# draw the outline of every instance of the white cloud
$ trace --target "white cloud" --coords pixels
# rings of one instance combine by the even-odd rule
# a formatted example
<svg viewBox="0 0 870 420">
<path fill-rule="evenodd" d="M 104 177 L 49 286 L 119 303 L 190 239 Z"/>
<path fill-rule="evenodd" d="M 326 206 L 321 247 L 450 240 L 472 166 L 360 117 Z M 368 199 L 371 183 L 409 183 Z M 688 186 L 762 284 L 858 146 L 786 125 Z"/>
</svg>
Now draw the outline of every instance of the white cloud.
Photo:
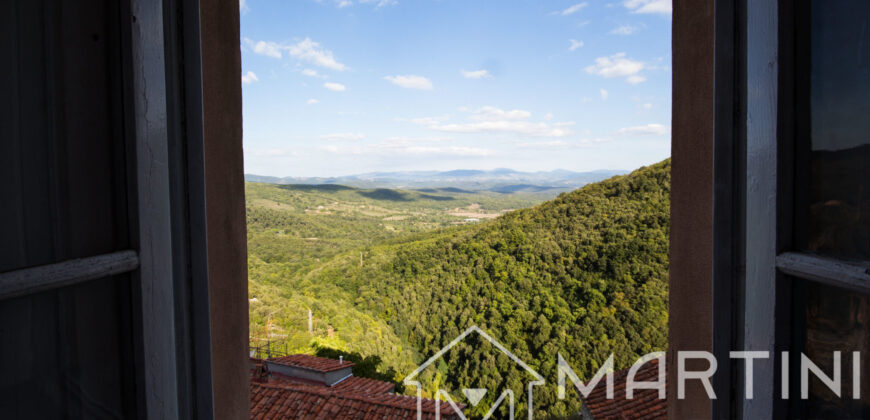
<svg viewBox="0 0 870 420">
<path fill-rule="evenodd" d="M 643 108 L 648 110 L 653 108 L 653 105 L 650 103 L 645 103 L 641 106 L 643 106 Z"/>
<path fill-rule="evenodd" d="M 325 82 L 323 86 L 327 89 L 332 90 L 330 91 L 342 92 L 346 90 L 346 88 L 343 84 L 331 82 Z"/>
<path fill-rule="evenodd" d="M 587 2 L 585 2 L 581 3 L 575 4 L 561 11 L 560 15 L 565 16 L 570 15 L 575 13 L 587 6 Z"/>
<path fill-rule="evenodd" d="M 311 105 L 319 103 L 320 102 L 316 99 L 312 98 L 313 99 L 308 99 L 306 102 L 306 104 Z"/>
<path fill-rule="evenodd" d="M 325 146 L 320 146 L 319 149 L 325 151 L 333 153 L 336 153 L 347 152 L 351 150 L 349 148 L 332 145 L 323 145 Z"/>
<path fill-rule="evenodd" d="M 451 117 L 448 115 L 444 115 L 442 116 L 426 117 L 414 118 L 409 121 L 412 123 L 425 126 L 436 125 L 442 122 L 446 121 Z"/>
<path fill-rule="evenodd" d="M 640 29 L 638 26 L 629 25 L 621 25 L 617 27 L 610 31 L 610 34 L 623 35 L 630 35 L 636 32 Z"/>
<path fill-rule="evenodd" d="M 575 50 L 584 46 L 584 42 L 573 39 L 570 39 L 570 45 L 569 50 L 571 51 L 575 51 Z"/>
<path fill-rule="evenodd" d="M 246 0 L 239 0 L 239 6 L 240 14 L 244 15 L 245 14 L 250 10 Z"/>
<path fill-rule="evenodd" d="M 586 67 L 587 73 L 598 75 L 606 78 L 625 77 L 629 83 L 634 84 L 644 81 L 646 78 L 639 74 L 645 67 L 644 63 L 627 58 L 625 53 L 618 53 L 608 57 L 600 57 L 595 59 L 595 64 Z"/>
<path fill-rule="evenodd" d="M 461 73 L 465 78 L 474 79 L 492 78 L 492 76 L 487 70 L 483 69 L 482 70 L 470 71 L 462 70 Z"/>
<path fill-rule="evenodd" d="M 608 91 L 604 89 L 600 89 L 600 95 L 602 100 L 607 100 L 607 99 L 609 95 Z"/>
<path fill-rule="evenodd" d="M 490 106 L 485 106 L 474 112 L 474 114 L 469 118 L 476 121 L 490 121 L 513 120 L 523 120 L 531 117 L 531 113 L 523 110 L 512 110 L 506 111 Z"/>
<path fill-rule="evenodd" d="M 309 77 L 322 78 L 327 78 L 327 76 L 319 73 L 315 70 L 305 68 L 307 69 L 302 70 L 302 74 Z"/>
<path fill-rule="evenodd" d="M 635 136 L 652 135 L 659 136 L 668 134 L 670 130 L 668 127 L 660 124 L 646 124 L 648 125 L 637 126 L 622 128 L 616 131 L 616 134 L 621 135 Z"/>
<path fill-rule="evenodd" d="M 672 0 L 627 0 L 622 3 L 625 7 L 634 13 L 649 14 L 657 14 L 670 15 L 672 12 Z"/>
<path fill-rule="evenodd" d="M 360 133 L 335 133 L 333 134 L 321 135 L 320 138 L 321 140 L 332 141 L 356 141 L 364 139 L 366 137 Z"/>
<path fill-rule="evenodd" d="M 403 144 L 431 142 L 448 142 L 453 140 L 449 137 L 437 136 L 417 137 L 399 136 L 386 137 L 385 141 L 386 143 L 399 144 Z"/>
<path fill-rule="evenodd" d="M 528 121 L 532 113 L 522 110 L 504 110 L 489 106 L 485 106 L 475 111 L 469 116 L 468 121 L 459 123 L 446 123 L 447 118 L 441 117 L 418 118 L 411 121 L 436 131 L 460 133 L 503 133 L 534 137 L 563 137 L 573 133 L 567 127 L 573 124 L 573 122 L 563 122 L 553 123 Z"/>
<path fill-rule="evenodd" d="M 241 80 L 243 84 L 250 84 L 256 82 L 260 81 L 259 80 L 255 73 L 251 71 L 249 71 L 244 75 L 242 75 Z"/>
<path fill-rule="evenodd" d="M 333 56 L 332 52 L 321 47 L 320 44 L 306 37 L 305 39 L 293 45 L 286 47 L 289 54 L 295 58 L 323 67 L 339 71 L 343 71 L 347 69 L 345 65 L 337 61 Z"/>
<path fill-rule="evenodd" d="M 276 58 L 282 58 L 282 50 L 285 47 L 280 44 L 274 42 L 268 41 L 259 41 L 255 42 L 248 38 L 243 39 L 247 45 L 253 49 L 254 53 L 271 57 Z"/>
<path fill-rule="evenodd" d="M 352 5 L 353 4 L 351 1 L 347 0 L 339 0 L 337 3 L 337 7 L 340 8 L 348 7 Z"/>
<path fill-rule="evenodd" d="M 433 86 L 430 80 L 422 76 L 412 75 L 398 75 L 396 76 L 385 76 L 384 79 L 389 81 L 394 84 L 401 87 L 411 89 L 428 90 L 432 90 Z"/>
<path fill-rule="evenodd" d="M 379 8 L 398 4 L 398 0 L 359 0 L 360 5 L 361 4 L 372 4 L 372 3 L 376 5 L 375 8 Z"/>
<path fill-rule="evenodd" d="M 338 71 L 345 71 L 347 67 L 335 59 L 332 52 L 321 47 L 320 44 L 307 37 L 296 44 L 288 45 L 278 43 L 270 41 L 259 41 L 255 42 L 247 37 L 243 40 L 255 53 L 279 59 L 283 57 L 283 52 L 287 52 L 290 56 L 302 61 L 306 61 L 315 65 Z"/>
</svg>

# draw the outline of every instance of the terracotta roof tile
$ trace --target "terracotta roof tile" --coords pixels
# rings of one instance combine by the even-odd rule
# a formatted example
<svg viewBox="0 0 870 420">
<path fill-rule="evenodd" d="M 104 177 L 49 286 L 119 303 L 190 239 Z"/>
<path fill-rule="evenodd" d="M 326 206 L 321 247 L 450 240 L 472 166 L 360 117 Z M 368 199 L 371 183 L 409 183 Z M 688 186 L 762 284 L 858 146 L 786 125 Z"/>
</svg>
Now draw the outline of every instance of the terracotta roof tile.
<svg viewBox="0 0 870 420">
<path fill-rule="evenodd" d="M 354 419 L 417 419 L 417 397 L 393 394 L 395 384 L 372 379 L 352 376 L 330 387 L 320 382 L 293 377 L 276 372 L 270 372 L 262 360 L 251 359 L 251 419 L 326 419 L 331 420 Z M 339 362 L 311 356 L 300 357 L 296 355 L 270 360 L 270 362 L 277 362 L 310 369 L 328 369 Z M 434 419 L 436 406 L 434 400 L 424 398 L 422 405 L 423 419 Z M 443 401 L 440 408 L 443 419 L 456 419 L 460 418 L 449 404 Z M 341 368 L 352 366 L 349 362 L 345 362 Z"/>
<path fill-rule="evenodd" d="M 377 394 L 380 393 L 390 393 L 394 391 L 395 387 L 393 383 L 366 378 L 352 376 L 330 387 L 337 392 L 352 393 Z"/>
<path fill-rule="evenodd" d="M 269 359 L 270 362 L 317 371 L 324 373 L 355 366 L 351 361 L 346 361 L 341 362 L 338 360 L 313 356 L 304 354 L 296 354 L 287 356 Z"/>
<path fill-rule="evenodd" d="M 330 389 L 336 392 L 347 393 L 360 393 L 364 394 L 387 393 L 394 392 L 395 386 L 393 383 L 366 378 L 352 376 L 330 387 L 324 384 L 319 382 L 292 377 L 278 373 L 272 371 L 271 376 L 271 382 L 301 385 L 317 386 Z"/>
<path fill-rule="evenodd" d="M 606 399 L 606 381 L 601 381 L 584 401 L 589 412 L 595 420 L 661 419 L 667 419 L 667 399 L 659 399 L 658 390 L 646 389 L 634 390 L 633 399 L 626 399 L 626 380 L 629 368 L 614 373 L 614 399 Z M 658 360 L 654 359 L 641 367 L 635 377 L 635 381 L 656 381 L 658 377 Z"/>
<path fill-rule="evenodd" d="M 251 419 L 327 419 L 331 420 L 354 419 L 378 419 L 393 418 L 397 419 L 416 418 L 417 412 L 416 398 L 393 394 L 346 394 L 324 387 L 286 383 L 263 383 L 251 382 Z M 423 406 L 423 419 L 435 419 L 435 403 L 431 400 L 425 400 Z M 459 418 L 448 403 L 441 403 L 442 418 L 449 419 Z"/>
</svg>

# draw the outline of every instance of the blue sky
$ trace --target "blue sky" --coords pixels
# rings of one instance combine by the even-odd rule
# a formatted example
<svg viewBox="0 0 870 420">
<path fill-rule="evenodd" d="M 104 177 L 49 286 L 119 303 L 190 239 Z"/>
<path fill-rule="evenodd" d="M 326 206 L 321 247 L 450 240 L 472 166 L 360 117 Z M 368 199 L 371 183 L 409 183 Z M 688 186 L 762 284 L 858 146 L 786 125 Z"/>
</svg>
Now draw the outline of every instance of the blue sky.
<svg viewBox="0 0 870 420">
<path fill-rule="evenodd" d="M 245 0 L 240 2 L 245 166 L 245 172 L 278 176 L 335 176 L 377 171 L 511 168 L 524 171 L 553 170 L 633 169 L 670 156 L 671 26 L 670 0 L 587 1 L 477 0 Z"/>
</svg>

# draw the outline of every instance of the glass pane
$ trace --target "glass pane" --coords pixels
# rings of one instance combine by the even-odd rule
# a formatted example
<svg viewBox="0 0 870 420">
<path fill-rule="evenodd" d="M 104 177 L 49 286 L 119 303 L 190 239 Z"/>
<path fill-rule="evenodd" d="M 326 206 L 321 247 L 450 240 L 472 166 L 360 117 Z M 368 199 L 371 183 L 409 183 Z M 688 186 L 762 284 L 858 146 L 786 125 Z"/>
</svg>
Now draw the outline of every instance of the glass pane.
<svg viewBox="0 0 870 420">
<path fill-rule="evenodd" d="M 810 19 L 809 101 L 810 127 L 810 173 L 808 249 L 833 256 L 858 259 L 870 259 L 870 156 L 870 2 L 863 0 L 839 1 L 834 2 L 815 0 L 811 2 Z"/>
<path fill-rule="evenodd" d="M 0 419 L 110 419 L 135 417 L 134 371 L 132 334 L 131 329 L 129 280 L 128 275 L 102 279 L 38 294 L 0 301 Z"/>
<path fill-rule="evenodd" d="M 870 351 L 870 295 L 849 291 L 831 286 L 808 282 L 806 317 L 807 322 L 806 355 L 828 375 L 833 377 L 833 351 L 841 351 L 841 396 L 837 397 L 827 386 L 810 374 L 809 391 L 809 398 L 806 405 L 806 418 L 838 418 L 845 419 L 870 418 L 870 394 L 866 390 L 870 389 L 870 376 L 867 369 Z M 860 400 L 853 399 L 852 354 L 855 350 L 861 352 Z"/>
</svg>

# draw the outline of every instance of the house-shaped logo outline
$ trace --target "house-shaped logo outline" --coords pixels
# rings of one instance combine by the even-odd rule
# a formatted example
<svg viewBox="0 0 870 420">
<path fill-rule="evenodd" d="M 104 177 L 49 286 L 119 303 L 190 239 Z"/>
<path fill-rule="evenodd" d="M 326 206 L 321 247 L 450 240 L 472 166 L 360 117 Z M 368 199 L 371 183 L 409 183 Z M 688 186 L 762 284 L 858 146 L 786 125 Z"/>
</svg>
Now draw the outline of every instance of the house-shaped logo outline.
<svg viewBox="0 0 870 420">
<path fill-rule="evenodd" d="M 516 363 L 536 379 L 528 383 L 528 419 L 533 420 L 533 387 L 545 384 L 545 379 L 537 372 L 516 356 L 488 334 L 476 325 L 472 325 L 421 365 L 414 371 L 403 379 L 403 384 L 407 386 L 412 385 L 417 388 L 417 419 L 422 420 L 423 411 L 422 406 L 422 384 L 418 381 L 412 380 L 421 372 L 473 332 L 477 333 Z M 462 419 L 467 419 L 445 391 L 439 390 L 436 394 L 436 420 L 440 420 L 440 395 L 445 395 L 448 402 Z M 504 399 L 508 393 L 510 397 L 510 420 L 514 419 L 513 394 L 512 390 L 507 390 L 498 399 L 485 418 L 487 418 Z"/>
</svg>

